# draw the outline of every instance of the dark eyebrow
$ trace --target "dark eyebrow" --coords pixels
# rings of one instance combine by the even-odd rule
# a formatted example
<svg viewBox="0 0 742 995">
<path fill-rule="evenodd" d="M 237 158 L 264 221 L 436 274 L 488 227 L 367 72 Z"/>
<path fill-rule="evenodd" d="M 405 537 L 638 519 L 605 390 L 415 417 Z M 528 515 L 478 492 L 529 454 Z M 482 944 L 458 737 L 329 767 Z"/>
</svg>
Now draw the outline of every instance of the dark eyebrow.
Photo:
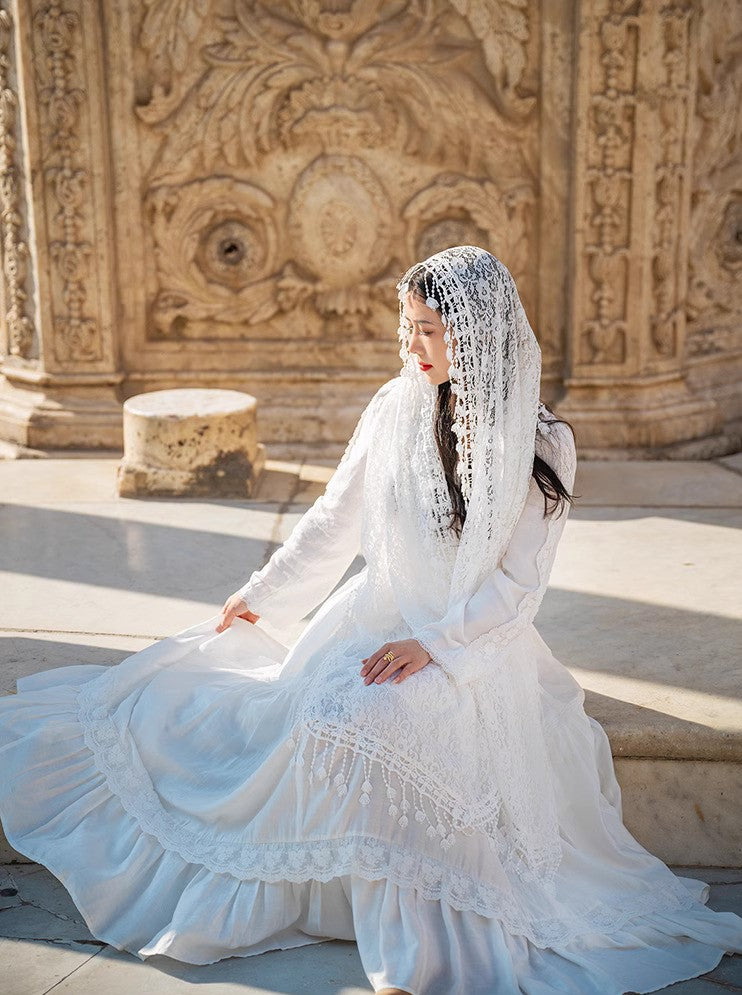
<svg viewBox="0 0 742 995">
<path fill-rule="evenodd" d="M 409 318 L 410 317 L 406 317 L 405 320 L 410 321 L 408 322 L 416 321 L 416 323 L 420 324 L 424 324 L 435 325 L 432 321 L 425 319 L 418 320 Z"/>
</svg>

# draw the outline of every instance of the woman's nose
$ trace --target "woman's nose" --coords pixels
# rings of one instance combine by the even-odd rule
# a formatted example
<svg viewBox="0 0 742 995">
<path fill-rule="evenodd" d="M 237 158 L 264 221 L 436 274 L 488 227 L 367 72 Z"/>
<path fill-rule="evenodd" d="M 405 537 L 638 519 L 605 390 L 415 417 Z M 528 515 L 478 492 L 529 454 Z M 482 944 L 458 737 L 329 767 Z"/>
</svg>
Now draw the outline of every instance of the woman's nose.
<svg viewBox="0 0 742 995">
<path fill-rule="evenodd" d="M 420 352 L 421 338 L 414 330 L 411 334 L 409 344 L 409 351 L 419 355 Z"/>
</svg>

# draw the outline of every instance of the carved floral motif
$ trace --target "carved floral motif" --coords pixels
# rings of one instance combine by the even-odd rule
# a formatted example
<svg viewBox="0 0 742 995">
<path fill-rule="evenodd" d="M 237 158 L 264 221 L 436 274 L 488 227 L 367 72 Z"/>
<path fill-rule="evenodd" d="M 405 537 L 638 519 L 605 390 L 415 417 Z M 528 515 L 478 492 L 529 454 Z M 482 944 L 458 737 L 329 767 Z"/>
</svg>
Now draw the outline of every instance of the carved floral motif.
<svg viewBox="0 0 742 995">
<path fill-rule="evenodd" d="M 145 67 L 137 86 L 137 117 L 160 139 L 144 179 L 153 222 L 158 291 L 152 311 L 155 337 L 219 335 L 309 304 L 330 336 L 334 317 L 347 319 L 345 329 L 374 337 L 376 309 L 395 309 L 394 274 L 411 262 L 401 252 L 435 251 L 463 229 L 484 237 L 523 278 L 525 296 L 535 291 L 534 262 L 527 245 L 533 235 L 538 145 L 529 54 L 534 46 L 527 0 L 510 0 L 494 5 L 484 0 L 419 1 L 295 0 L 280 4 L 233 0 L 219 16 L 206 0 L 147 0 L 138 36 Z M 252 281 L 226 291 L 191 248 L 212 237 L 208 196 L 217 189 L 203 178 L 226 174 L 234 178 L 235 208 L 230 217 L 223 197 L 212 209 L 220 224 L 234 226 L 236 244 L 255 243 L 249 232 L 240 237 L 244 207 L 237 190 L 259 189 L 269 201 L 248 223 L 271 213 L 276 233 L 271 252 L 275 268 Z M 449 206 L 425 191 L 437 189 L 441 168 L 454 178 Z M 187 214 L 188 244 L 168 246 L 179 235 Z"/>
<path fill-rule="evenodd" d="M 145 202 L 153 235 L 161 287 L 152 309 L 153 325 L 160 337 L 181 337 L 190 322 L 196 326 L 190 335 L 208 338 L 210 333 L 199 327 L 199 323 L 217 320 L 243 325 L 251 325 L 268 319 L 276 312 L 274 281 L 269 278 L 275 262 L 277 237 L 273 217 L 275 206 L 271 197 L 255 185 L 226 178 L 215 177 L 175 187 L 157 187 L 148 192 Z"/>
<path fill-rule="evenodd" d="M 18 106 L 16 93 L 11 84 L 10 76 L 13 27 L 10 11 L 3 7 L 0 11 L 0 219 L 2 226 L 2 258 L 4 285 L 5 319 L 8 339 L 7 347 L 10 354 L 25 359 L 31 359 L 35 344 L 35 328 L 27 303 L 26 283 L 29 254 L 28 246 L 22 234 L 25 214 L 25 204 L 22 191 L 21 166 L 17 140 L 19 123 L 17 117 Z"/>
<path fill-rule="evenodd" d="M 477 181 L 451 173 L 438 175 L 431 184 L 415 194 L 403 208 L 403 219 L 407 222 L 409 258 L 422 258 L 436 251 L 440 244 L 482 244 L 490 246 L 492 252 L 507 263 L 522 296 L 527 297 L 532 292 L 529 252 L 532 246 L 536 193 L 532 184 L 526 180 L 505 186 L 492 181 Z"/>
<path fill-rule="evenodd" d="M 630 244 L 630 211 L 633 177 L 632 153 L 636 124 L 636 81 L 639 22 L 635 5 L 619 0 L 609 0 L 605 16 L 594 16 L 590 30 L 596 31 L 592 41 L 597 50 L 592 68 L 597 83 L 589 94 L 585 111 L 586 147 L 587 161 L 582 165 L 587 179 L 586 190 L 576 193 L 582 204 L 585 232 L 583 249 L 587 275 L 592 285 L 586 299 L 586 311 L 581 327 L 579 363 L 624 363 L 627 355 L 626 335 L 627 331 L 628 257 Z"/>
<path fill-rule="evenodd" d="M 664 357 L 676 354 L 685 317 L 685 276 L 687 265 L 687 248 L 683 237 L 687 225 L 686 188 L 689 181 L 688 136 L 691 119 L 691 100 L 692 52 L 690 38 L 692 8 L 690 2 L 672 2 L 662 6 L 660 28 L 662 41 L 659 53 L 662 73 L 657 92 L 658 104 L 658 159 L 655 169 L 655 205 L 652 271 L 654 298 L 654 312 L 651 318 L 651 340 L 657 352 Z"/>
<path fill-rule="evenodd" d="M 63 363 L 96 361 L 103 357 L 103 346 L 98 323 L 89 310 L 88 287 L 95 265 L 92 242 L 85 237 L 90 231 L 90 175 L 81 146 L 80 127 L 80 106 L 88 98 L 84 85 L 79 4 L 70 0 L 36 3 L 33 18 L 34 65 L 37 97 L 42 111 L 45 149 L 44 160 L 44 175 L 50 201 L 57 209 L 48 211 L 49 252 L 60 288 L 54 296 L 54 349 L 58 361 Z"/>
<path fill-rule="evenodd" d="M 701 6 L 698 43 L 699 57 L 696 111 L 693 123 L 693 182 L 688 240 L 689 288 L 686 310 L 688 325 L 687 351 L 690 358 L 719 355 L 739 350 L 742 345 L 742 200 L 742 49 L 739 32 L 739 4 L 734 0 L 706 0 Z"/>
</svg>

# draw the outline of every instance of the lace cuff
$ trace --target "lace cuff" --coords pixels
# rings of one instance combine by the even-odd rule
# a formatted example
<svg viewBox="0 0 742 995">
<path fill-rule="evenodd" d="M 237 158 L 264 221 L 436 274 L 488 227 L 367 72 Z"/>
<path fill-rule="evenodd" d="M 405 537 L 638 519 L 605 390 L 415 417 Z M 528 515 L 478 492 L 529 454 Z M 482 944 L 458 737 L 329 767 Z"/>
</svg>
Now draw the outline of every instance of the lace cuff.
<svg viewBox="0 0 742 995">
<path fill-rule="evenodd" d="M 236 593 L 244 599 L 249 610 L 262 617 L 265 613 L 264 606 L 275 592 L 275 589 L 264 580 L 257 576 L 258 571 L 255 571 L 248 580 Z"/>
</svg>

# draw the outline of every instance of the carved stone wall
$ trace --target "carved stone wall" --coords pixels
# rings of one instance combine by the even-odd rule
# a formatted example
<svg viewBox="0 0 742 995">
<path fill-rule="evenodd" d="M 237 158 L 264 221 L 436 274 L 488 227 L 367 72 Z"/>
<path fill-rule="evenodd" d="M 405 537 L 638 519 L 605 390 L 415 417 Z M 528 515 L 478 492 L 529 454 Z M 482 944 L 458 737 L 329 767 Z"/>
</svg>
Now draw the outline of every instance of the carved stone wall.
<svg viewBox="0 0 742 995">
<path fill-rule="evenodd" d="M 230 386 L 258 396 L 260 436 L 271 456 L 339 454 L 367 397 L 399 367 L 394 283 L 411 262 L 448 245 L 472 241 L 493 250 L 512 270 L 543 351 L 543 395 L 574 423 L 583 453 L 727 452 L 739 445 L 734 419 L 739 417 L 740 306 L 733 276 L 739 184 L 739 54 L 732 40 L 734 3 L 623 0 L 424 0 L 419 5 L 403 0 L 202 0 L 113 0 L 98 6 L 77 0 L 0 0 L 0 146 L 3 158 L 0 317 L 0 437 L 27 447 L 119 447 L 123 399 L 141 391 L 177 386 Z"/>
<path fill-rule="evenodd" d="M 742 421 L 742 355 L 742 46 L 740 42 L 740 4 L 735 0 L 704 0 L 699 21 L 697 94 L 692 136 L 692 193 L 688 234 L 689 285 L 685 306 L 688 331 L 688 382 L 693 392 L 713 399 L 728 420 Z"/>
<path fill-rule="evenodd" d="M 724 414 L 711 392 L 692 392 L 687 379 L 686 303 L 690 257 L 689 239 L 699 32 L 704 13 L 689 0 L 665 0 L 655 3 L 621 0 L 596 0 L 581 3 L 578 29 L 577 82 L 574 97 L 576 129 L 574 204 L 572 312 L 570 360 L 560 411 L 575 424 L 585 455 L 704 456 L 739 448 L 739 434 L 726 428 Z"/>
</svg>

